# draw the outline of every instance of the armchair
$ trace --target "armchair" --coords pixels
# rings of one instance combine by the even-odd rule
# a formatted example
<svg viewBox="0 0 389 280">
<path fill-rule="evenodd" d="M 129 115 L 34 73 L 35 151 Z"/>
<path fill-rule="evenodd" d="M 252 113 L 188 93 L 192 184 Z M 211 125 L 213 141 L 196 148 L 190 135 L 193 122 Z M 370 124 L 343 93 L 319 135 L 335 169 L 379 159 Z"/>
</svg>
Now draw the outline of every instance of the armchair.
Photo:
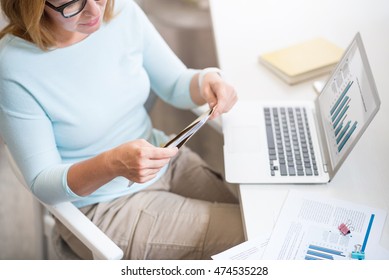
<svg viewBox="0 0 389 280">
<path fill-rule="evenodd" d="M 54 205 L 47 205 L 44 203 L 39 201 L 44 207 L 50 213 L 60 221 L 87 247 L 91 250 L 94 259 L 121 259 L 123 255 L 122 250 L 110 239 L 77 208 L 70 202 L 65 202 Z M 8 148 L 5 144 L 5 149 L 9 163 L 13 171 L 17 178 L 24 187 L 28 188 L 21 173 Z M 45 224 L 53 224 L 54 222 L 52 217 L 46 213 L 43 218 Z M 63 252 L 62 256 L 69 258 L 78 258 L 75 254 L 68 250 L 67 252 Z M 67 245 L 58 243 L 56 247 L 64 249 Z M 46 232 L 46 234 L 54 234 L 51 232 Z"/>
</svg>

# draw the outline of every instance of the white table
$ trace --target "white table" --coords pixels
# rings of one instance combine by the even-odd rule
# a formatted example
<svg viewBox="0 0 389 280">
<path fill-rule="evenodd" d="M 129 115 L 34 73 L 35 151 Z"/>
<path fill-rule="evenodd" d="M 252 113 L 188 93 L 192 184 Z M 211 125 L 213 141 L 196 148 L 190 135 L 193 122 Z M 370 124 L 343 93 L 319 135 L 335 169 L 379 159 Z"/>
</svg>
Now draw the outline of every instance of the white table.
<svg viewBox="0 0 389 280">
<path fill-rule="evenodd" d="M 280 0 L 276 1 L 254 0 L 210 0 L 211 11 L 219 63 L 229 80 L 236 87 L 241 100 L 270 99 L 302 99 L 311 100 L 315 98 L 315 93 L 312 87 L 312 80 L 290 87 L 257 62 L 258 54 L 316 37 L 322 36 L 344 48 L 348 45 L 358 30 L 362 36 L 382 103 L 380 111 L 331 183 L 323 185 L 240 185 L 241 201 L 247 238 L 250 239 L 262 233 L 271 232 L 288 191 L 294 189 L 325 195 L 383 209 L 388 211 L 389 203 L 389 74 L 389 2 L 385 0 L 356 1 L 316 0 Z M 389 222 L 386 221 L 380 244 L 389 250 Z"/>
</svg>

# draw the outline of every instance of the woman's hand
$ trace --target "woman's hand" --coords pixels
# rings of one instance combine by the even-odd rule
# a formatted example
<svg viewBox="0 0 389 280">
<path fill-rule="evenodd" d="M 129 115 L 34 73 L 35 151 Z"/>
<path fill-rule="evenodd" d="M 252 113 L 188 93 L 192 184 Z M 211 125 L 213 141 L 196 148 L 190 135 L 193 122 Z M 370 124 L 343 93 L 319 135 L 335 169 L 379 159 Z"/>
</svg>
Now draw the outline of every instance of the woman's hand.
<svg viewBox="0 0 389 280">
<path fill-rule="evenodd" d="M 237 94 L 234 88 L 229 84 L 216 72 L 207 72 L 203 77 L 201 82 L 199 86 L 197 86 L 198 90 L 191 90 L 192 98 L 196 104 L 201 104 L 201 100 L 209 104 L 210 108 L 214 108 L 213 115 L 212 113 L 211 120 L 230 110 L 237 101 L 238 99 Z M 197 81 L 199 79 L 197 74 Z"/>
<path fill-rule="evenodd" d="M 110 151 L 113 152 L 109 158 L 110 162 L 109 164 L 114 171 L 118 176 L 122 176 L 133 182 L 144 183 L 154 178 L 160 170 L 163 167 L 168 163 L 173 156 L 175 156 L 178 150 L 177 148 L 161 148 L 153 146 L 145 140 L 140 139 L 135 141 L 127 142 Z"/>
<path fill-rule="evenodd" d="M 162 167 L 167 164 L 172 157 L 175 156 L 178 150 L 177 148 L 159 148 L 152 145 L 145 140 L 141 139 L 125 143 L 117 147 L 102 153 L 92 158 L 73 164 L 69 169 L 67 176 L 67 182 L 72 191 L 78 195 L 85 196 L 90 194 L 102 186 L 118 176 L 122 176 L 133 182 L 142 183 L 146 182 L 154 178 Z"/>
</svg>

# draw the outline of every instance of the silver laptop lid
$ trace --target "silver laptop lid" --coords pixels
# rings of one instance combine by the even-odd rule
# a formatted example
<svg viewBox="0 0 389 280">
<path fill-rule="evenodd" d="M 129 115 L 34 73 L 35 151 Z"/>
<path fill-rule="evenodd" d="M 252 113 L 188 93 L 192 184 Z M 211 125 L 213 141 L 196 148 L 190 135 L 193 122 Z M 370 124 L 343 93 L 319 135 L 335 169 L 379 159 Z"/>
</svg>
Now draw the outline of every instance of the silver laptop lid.
<svg viewBox="0 0 389 280">
<path fill-rule="evenodd" d="M 357 33 L 338 64 L 331 75 L 316 101 L 316 108 L 318 113 L 318 117 L 323 153 L 328 172 L 331 180 L 339 169 L 374 117 L 378 111 L 380 106 L 380 101 L 372 73 L 362 41 L 360 34 Z"/>
</svg>

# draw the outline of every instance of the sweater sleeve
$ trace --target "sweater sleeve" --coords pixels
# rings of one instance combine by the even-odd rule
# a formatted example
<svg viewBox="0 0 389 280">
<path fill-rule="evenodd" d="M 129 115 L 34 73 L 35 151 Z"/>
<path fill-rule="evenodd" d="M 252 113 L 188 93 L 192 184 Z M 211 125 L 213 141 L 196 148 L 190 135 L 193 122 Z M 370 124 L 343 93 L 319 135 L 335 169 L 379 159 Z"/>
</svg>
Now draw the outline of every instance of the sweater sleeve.
<svg viewBox="0 0 389 280">
<path fill-rule="evenodd" d="M 62 163 L 56 145 L 55 139 L 51 122 L 37 101 L 21 85 L 5 79 L 0 82 L 0 129 L 3 138 L 22 173 L 27 184 L 35 196 L 40 200 L 48 204 L 52 204 L 64 201 L 72 201 L 80 198 L 70 191 L 66 183 L 66 173 L 71 164 L 66 164 Z"/>
</svg>

